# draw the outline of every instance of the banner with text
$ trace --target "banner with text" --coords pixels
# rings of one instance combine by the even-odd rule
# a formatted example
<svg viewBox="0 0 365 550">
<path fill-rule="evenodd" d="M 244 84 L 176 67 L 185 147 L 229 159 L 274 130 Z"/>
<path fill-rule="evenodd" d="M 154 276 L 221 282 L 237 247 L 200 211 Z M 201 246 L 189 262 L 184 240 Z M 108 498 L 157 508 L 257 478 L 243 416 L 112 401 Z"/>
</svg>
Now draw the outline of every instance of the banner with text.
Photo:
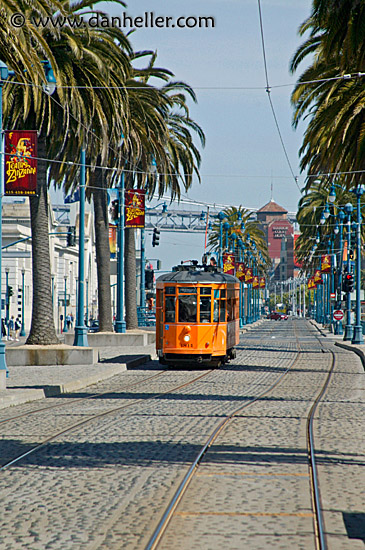
<svg viewBox="0 0 365 550">
<path fill-rule="evenodd" d="M 235 271 L 235 258 L 233 254 L 224 253 L 223 256 L 223 269 L 224 273 L 231 275 L 234 275 Z"/>
<path fill-rule="evenodd" d="M 248 284 L 251 284 L 253 281 L 253 269 L 249 267 L 247 267 L 246 270 L 245 278 L 245 282 Z"/>
<path fill-rule="evenodd" d="M 245 264 L 242 262 L 237 262 L 236 265 L 236 276 L 239 280 L 244 282 L 245 280 Z"/>
<path fill-rule="evenodd" d="M 5 170 L 4 185 L 5 195 L 35 195 L 37 190 L 37 131 L 33 130 L 25 131 L 5 131 Z"/>
<path fill-rule="evenodd" d="M 331 256 L 329 255 L 322 255 L 321 258 L 321 272 L 324 273 L 330 273 L 331 271 Z"/>
<path fill-rule="evenodd" d="M 125 227 L 144 228 L 145 226 L 145 198 L 146 190 L 142 189 L 131 189 L 125 191 Z"/>
</svg>

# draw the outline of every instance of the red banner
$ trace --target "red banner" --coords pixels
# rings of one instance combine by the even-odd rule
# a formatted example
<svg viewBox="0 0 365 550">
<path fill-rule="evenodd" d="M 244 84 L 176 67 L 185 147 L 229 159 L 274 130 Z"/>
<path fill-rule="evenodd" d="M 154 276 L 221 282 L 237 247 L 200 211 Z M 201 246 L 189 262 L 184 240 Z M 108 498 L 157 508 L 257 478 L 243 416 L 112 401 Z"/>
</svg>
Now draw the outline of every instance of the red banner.
<svg viewBox="0 0 365 550">
<path fill-rule="evenodd" d="M 307 285 L 309 290 L 313 290 L 317 288 L 317 286 L 315 282 L 314 281 L 314 277 L 310 277 L 308 280 L 308 285 Z"/>
<path fill-rule="evenodd" d="M 35 195 L 37 188 L 37 131 L 33 130 L 27 131 L 5 131 L 5 171 L 4 184 L 5 195 Z"/>
<path fill-rule="evenodd" d="M 313 279 L 315 284 L 317 285 L 319 284 L 323 284 L 323 281 L 321 272 L 319 269 L 315 271 Z"/>
<path fill-rule="evenodd" d="M 322 255 L 321 260 L 321 272 L 324 273 L 330 273 L 331 271 L 331 256 L 329 255 Z"/>
<path fill-rule="evenodd" d="M 246 283 L 251 284 L 253 281 L 253 269 L 248 267 L 246 268 L 245 281 Z"/>
<path fill-rule="evenodd" d="M 254 276 L 253 278 L 252 285 L 254 289 L 257 288 L 259 288 L 259 278 L 258 276 Z"/>
<path fill-rule="evenodd" d="M 260 277 L 259 282 L 259 288 L 265 289 L 264 288 L 266 287 L 266 281 L 265 277 Z"/>
<path fill-rule="evenodd" d="M 113 225 L 109 224 L 109 243 L 110 255 L 111 259 L 116 257 L 117 247 L 117 229 L 115 225 Z"/>
<path fill-rule="evenodd" d="M 245 265 L 243 262 L 240 262 L 236 263 L 236 276 L 240 281 L 244 281 L 245 279 Z"/>
<path fill-rule="evenodd" d="M 133 189 L 125 191 L 125 227 L 144 228 L 145 226 L 145 196 L 146 190 L 142 189 Z"/>
<path fill-rule="evenodd" d="M 235 258 L 233 254 L 229 254 L 225 253 L 224 255 L 223 253 L 223 269 L 224 273 L 231 275 L 234 275 L 235 269 Z"/>
</svg>

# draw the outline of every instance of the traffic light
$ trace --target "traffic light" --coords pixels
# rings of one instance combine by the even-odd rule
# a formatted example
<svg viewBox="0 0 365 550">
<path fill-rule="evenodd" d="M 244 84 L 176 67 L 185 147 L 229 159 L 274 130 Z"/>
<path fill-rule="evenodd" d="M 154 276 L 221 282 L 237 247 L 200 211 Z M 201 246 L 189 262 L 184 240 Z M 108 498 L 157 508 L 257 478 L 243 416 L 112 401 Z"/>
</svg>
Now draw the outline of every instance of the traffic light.
<svg viewBox="0 0 365 550">
<path fill-rule="evenodd" d="M 154 228 L 152 242 L 152 246 L 154 247 L 159 245 L 160 231 L 156 228 Z"/>
<path fill-rule="evenodd" d="M 153 290 L 154 272 L 153 270 L 145 270 L 145 289 L 149 290 Z"/>
<path fill-rule="evenodd" d="M 344 275 L 343 286 L 343 292 L 352 292 L 354 289 L 354 278 L 352 273 L 347 273 Z"/>
<path fill-rule="evenodd" d="M 111 203 L 109 210 L 110 212 L 110 216 L 113 221 L 117 221 L 119 216 L 119 201 L 118 199 L 114 199 Z"/>
<path fill-rule="evenodd" d="M 7 290 L 8 294 L 8 298 L 9 297 L 13 296 L 13 287 L 8 285 Z"/>
<path fill-rule="evenodd" d="M 76 242 L 76 227 L 74 226 L 70 226 L 69 228 L 68 226 L 67 239 L 67 246 L 75 246 Z"/>
</svg>

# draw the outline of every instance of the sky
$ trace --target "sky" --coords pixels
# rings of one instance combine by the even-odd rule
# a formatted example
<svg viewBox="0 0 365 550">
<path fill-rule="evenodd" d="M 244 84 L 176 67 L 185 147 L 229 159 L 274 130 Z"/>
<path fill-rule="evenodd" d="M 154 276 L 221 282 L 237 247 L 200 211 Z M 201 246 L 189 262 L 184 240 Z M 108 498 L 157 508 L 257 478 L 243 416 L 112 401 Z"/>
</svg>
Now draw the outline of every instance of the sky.
<svg viewBox="0 0 365 550">
<path fill-rule="evenodd" d="M 302 142 L 304 126 L 300 126 L 295 132 L 292 126 L 292 108 L 289 100 L 294 84 L 304 66 L 294 75 L 289 74 L 289 63 L 294 53 L 305 38 L 298 36 L 298 28 L 309 15 L 311 8 L 311 0 L 261 0 L 261 8 L 269 84 L 271 88 L 271 97 L 291 168 L 286 159 L 267 97 L 258 5 L 257 0 L 128 0 L 126 13 L 133 17 L 144 16 L 145 12 L 153 12 L 155 16 L 170 16 L 175 19 L 181 16 L 212 16 L 215 21 L 215 28 L 139 28 L 129 37 L 135 50 L 151 49 L 157 52 L 157 65 L 171 70 L 177 80 L 183 80 L 194 88 L 199 102 L 190 106 L 191 117 L 205 130 L 206 146 L 201 150 L 202 160 L 200 171 L 201 183 L 195 180 L 190 190 L 182 198 L 197 201 L 193 209 L 202 210 L 205 204 L 230 205 L 258 209 L 270 200 L 272 185 L 274 200 L 291 212 L 296 212 L 300 193 L 298 188 L 304 185 L 304 174 L 300 173 L 298 152 Z M 195 258 L 200 259 L 204 251 L 204 235 L 161 233 L 160 247 L 152 248 L 150 232 L 146 239 L 147 258 L 161 258 L 164 271 L 184 259 Z M 101 7 L 112 16 L 122 16 L 123 8 L 105 2 Z M 184 202 L 172 208 L 187 208 Z M 291 173 L 298 177 L 298 187 Z"/>
</svg>

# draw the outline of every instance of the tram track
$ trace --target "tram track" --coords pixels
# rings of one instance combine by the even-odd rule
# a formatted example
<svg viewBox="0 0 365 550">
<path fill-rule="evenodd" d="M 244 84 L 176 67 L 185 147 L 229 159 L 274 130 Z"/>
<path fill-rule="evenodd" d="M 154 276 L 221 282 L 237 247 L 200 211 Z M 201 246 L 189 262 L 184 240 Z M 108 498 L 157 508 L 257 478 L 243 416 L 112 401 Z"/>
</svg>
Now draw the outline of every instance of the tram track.
<svg viewBox="0 0 365 550">
<path fill-rule="evenodd" d="M 281 383 L 284 378 L 293 368 L 306 351 L 300 349 L 299 339 L 296 330 L 296 325 L 294 325 L 294 331 L 297 343 L 298 354 L 290 365 L 271 386 L 245 404 L 237 408 L 225 417 L 214 429 L 202 447 L 180 483 L 175 493 L 170 501 L 147 544 L 144 550 L 157 550 L 166 532 L 170 522 L 189 487 L 190 484 L 198 469 L 200 464 L 207 453 L 229 422 L 243 411 L 269 394 Z M 324 525 L 319 486 L 318 472 L 316 464 L 313 431 L 313 423 L 316 410 L 328 387 L 335 365 L 335 353 L 331 350 L 329 350 L 332 355 L 332 363 L 326 378 L 320 390 L 315 399 L 307 417 L 307 442 L 308 458 L 310 474 L 310 486 L 315 538 L 316 550 L 327 550 L 324 532 Z M 322 352 L 326 352 L 320 339 L 316 336 L 317 340 Z"/>
<path fill-rule="evenodd" d="M 176 391 L 186 387 L 206 377 L 215 370 L 211 369 L 187 382 L 180 384 L 162 392 L 156 393 L 155 395 L 144 398 L 135 399 L 132 403 L 128 403 L 91 416 L 88 418 L 77 422 L 63 429 L 58 431 L 45 439 L 25 452 L 8 461 L 0 466 L 0 472 L 16 464 L 26 457 L 42 448 L 60 436 L 64 435 L 73 431 L 85 425 L 94 421 L 132 407 L 138 404 L 154 400 L 159 398 L 174 391 Z M 106 394 L 111 392 L 106 392 Z"/>
<path fill-rule="evenodd" d="M 8 424 L 16 420 L 29 417 L 33 415 L 47 411 L 69 407 L 70 403 L 56 403 L 54 404 L 24 412 L 4 419 L 0 419 L 0 426 Z M 167 373 L 176 372 L 176 370 L 170 367 L 160 369 L 162 371 L 134 382 L 120 387 L 117 391 L 122 391 L 142 385 L 147 382 L 154 380 L 166 374 Z M 74 400 L 72 405 L 78 404 L 82 404 L 86 401 L 106 397 L 110 392 L 110 388 L 107 391 L 92 393 L 86 396 Z M 255 355 L 252 353 L 247 356 L 248 359 Z M 62 395 L 55 398 L 57 399 L 62 399 Z M 216 368 L 209 370 L 212 372 L 216 370 Z M 195 368 L 192 364 L 190 368 Z M 67 393 L 63 394 L 68 396 L 68 392 Z"/>
</svg>

